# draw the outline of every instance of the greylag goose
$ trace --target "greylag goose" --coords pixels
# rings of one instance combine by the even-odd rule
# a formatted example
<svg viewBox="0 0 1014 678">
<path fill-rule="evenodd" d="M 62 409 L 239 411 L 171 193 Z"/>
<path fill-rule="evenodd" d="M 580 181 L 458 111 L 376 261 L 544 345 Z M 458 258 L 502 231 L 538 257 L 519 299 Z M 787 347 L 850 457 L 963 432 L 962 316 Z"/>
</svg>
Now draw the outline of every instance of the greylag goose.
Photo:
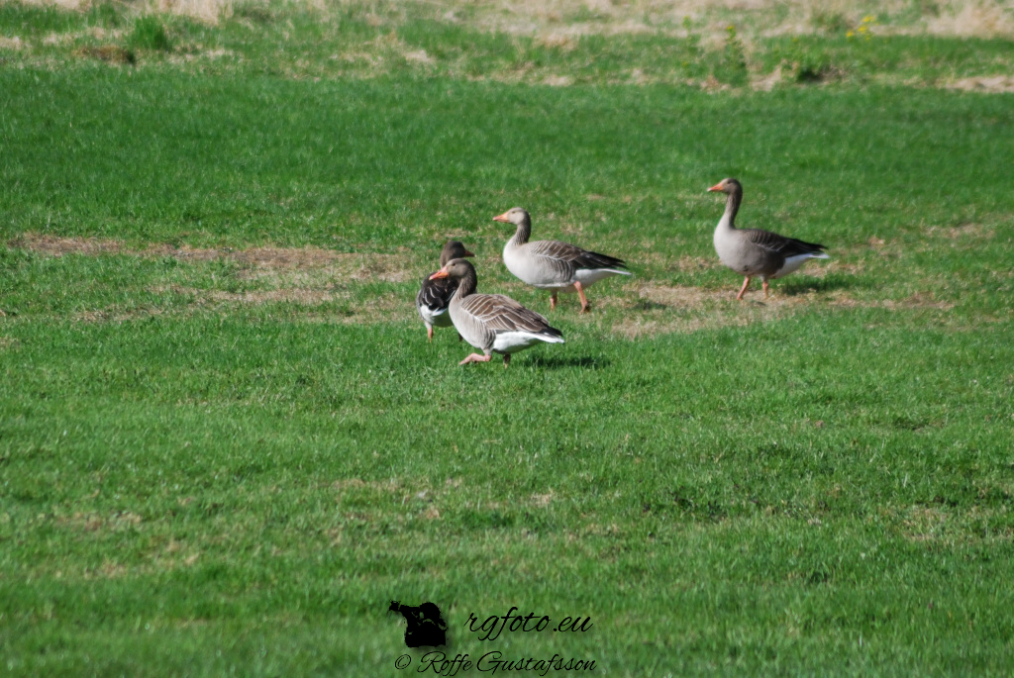
<svg viewBox="0 0 1014 678">
<path fill-rule="evenodd" d="M 449 279 L 457 282 L 457 289 L 449 303 L 449 315 L 460 336 L 471 345 L 483 351 L 483 355 L 472 353 L 458 364 L 463 365 L 473 362 L 489 362 L 492 351 L 504 355 L 503 363 L 506 368 L 513 353 L 526 349 L 540 342 L 553 343 L 564 343 L 562 333 L 551 326 L 543 316 L 522 306 L 514 300 L 504 295 L 476 293 L 477 279 L 475 270 L 470 262 L 460 258 L 452 260 L 431 276 L 432 280 Z"/>
<path fill-rule="evenodd" d="M 524 282 L 535 287 L 551 291 L 551 310 L 556 308 L 558 292 L 570 293 L 576 291 L 580 298 L 583 312 L 588 312 L 589 305 L 584 290 L 599 280 L 615 275 L 630 275 L 623 260 L 583 249 L 574 245 L 554 240 L 529 242 L 531 231 L 531 221 L 529 213 L 520 207 L 515 207 L 500 215 L 493 217 L 495 221 L 510 223 L 518 226 L 515 235 L 507 242 L 503 251 L 504 263 L 511 273 Z"/>
<path fill-rule="evenodd" d="M 443 327 L 449 327 L 453 325 L 447 310 L 450 300 L 457 288 L 457 281 L 448 278 L 442 279 L 433 279 L 428 275 L 423 281 L 416 299 L 417 310 L 426 326 L 428 338 L 432 342 L 434 326 Z M 459 241 L 448 241 L 442 248 L 439 261 L 442 268 L 451 259 L 475 256 Z"/>
<path fill-rule="evenodd" d="M 711 192 L 725 192 L 728 196 L 725 211 L 714 232 L 714 246 L 720 260 L 724 265 L 745 276 L 745 280 L 736 300 L 742 300 L 753 276 L 761 276 L 766 299 L 769 294 L 769 280 L 785 276 L 794 272 L 811 258 L 828 259 L 828 255 L 822 251 L 826 246 L 807 242 L 759 229 L 736 229 L 734 220 L 742 200 L 742 187 L 739 181 L 733 178 L 727 178 L 707 190 Z"/>
</svg>

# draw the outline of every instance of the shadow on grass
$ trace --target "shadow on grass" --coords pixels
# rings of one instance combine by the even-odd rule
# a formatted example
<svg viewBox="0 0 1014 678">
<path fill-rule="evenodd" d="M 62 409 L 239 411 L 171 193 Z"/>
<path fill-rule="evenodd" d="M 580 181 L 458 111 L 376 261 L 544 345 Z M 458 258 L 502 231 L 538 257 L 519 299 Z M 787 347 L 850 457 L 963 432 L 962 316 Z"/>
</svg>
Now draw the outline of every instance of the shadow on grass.
<svg viewBox="0 0 1014 678">
<path fill-rule="evenodd" d="M 850 275 L 830 274 L 821 278 L 807 277 L 803 276 L 786 282 L 779 286 L 777 291 L 788 296 L 795 296 L 812 292 L 825 292 L 837 290 L 844 290 L 857 289 L 865 285 L 855 276 Z"/>
<path fill-rule="evenodd" d="M 644 299 L 636 302 L 630 307 L 634 310 L 641 311 L 649 311 L 664 310 L 670 308 L 669 305 L 649 300 Z"/>
<path fill-rule="evenodd" d="M 530 364 L 534 365 L 541 368 L 550 369 L 573 368 L 573 367 L 595 369 L 599 369 L 609 366 L 611 361 L 606 358 L 581 357 L 534 356 Z"/>
</svg>

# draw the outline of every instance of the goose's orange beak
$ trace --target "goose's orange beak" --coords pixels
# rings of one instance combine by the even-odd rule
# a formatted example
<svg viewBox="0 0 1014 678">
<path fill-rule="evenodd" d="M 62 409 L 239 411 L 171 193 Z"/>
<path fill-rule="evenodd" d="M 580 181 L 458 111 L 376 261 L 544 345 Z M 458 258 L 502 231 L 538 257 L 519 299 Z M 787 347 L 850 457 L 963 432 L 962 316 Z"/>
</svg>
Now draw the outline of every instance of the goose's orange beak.
<svg viewBox="0 0 1014 678">
<path fill-rule="evenodd" d="M 430 280 L 445 278 L 450 277 L 445 267 L 436 272 L 429 277 Z"/>
<path fill-rule="evenodd" d="M 493 217 L 494 222 L 495 221 L 504 222 L 508 222 L 510 221 L 508 217 L 507 216 L 507 212 L 503 213 L 503 214 Z"/>
<path fill-rule="evenodd" d="M 708 191 L 709 192 L 721 191 L 723 188 L 723 182 L 719 182 L 718 184 L 709 188 Z"/>
</svg>

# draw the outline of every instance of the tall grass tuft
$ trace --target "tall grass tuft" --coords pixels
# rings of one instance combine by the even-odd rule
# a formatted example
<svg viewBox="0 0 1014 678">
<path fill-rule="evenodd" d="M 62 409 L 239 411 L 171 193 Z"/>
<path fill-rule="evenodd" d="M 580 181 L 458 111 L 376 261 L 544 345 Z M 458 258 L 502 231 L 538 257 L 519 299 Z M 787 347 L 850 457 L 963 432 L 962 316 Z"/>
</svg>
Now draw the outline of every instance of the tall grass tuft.
<svg viewBox="0 0 1014 678">
<path fill-rule="evenodd" d="M 129 45 L 136 49 L 167 52 L 172 51 L 172 42 L 161 20 L 157 16 L 147 15 L 139 17 L 135 20 L 133 30 L 128 40 Z"/>
<path fill-rule="evenodd" d="M 726 29 L 726 40 L 719 64 L 712 75 L 720 81 L 737 86 L 745 85 L 748 80 L 748 72 L 745 52 L 742 42 L 738 36 L 734 25 L 729 24 Z"/>
</svg>

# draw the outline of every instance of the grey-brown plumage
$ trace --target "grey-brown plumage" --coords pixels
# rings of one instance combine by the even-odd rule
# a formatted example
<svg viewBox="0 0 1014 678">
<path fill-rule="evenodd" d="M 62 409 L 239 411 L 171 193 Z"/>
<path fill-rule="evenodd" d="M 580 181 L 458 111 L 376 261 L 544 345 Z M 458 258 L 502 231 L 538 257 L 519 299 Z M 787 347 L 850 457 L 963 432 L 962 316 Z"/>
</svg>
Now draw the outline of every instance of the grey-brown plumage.
<svg viewBox="0 0 1014 678">
<path fill-rule="evenodd" d="M 416 299 L 417 309 L 427 328 L 428 339 L 432 341 L 434 326 L 449 327 L 453 324 L 447 311 L 450 300 L 457 288 L 457 281 L 449 278 L 439 279 L 431 279 L 431 273 L 423 281 Z M 475 256 L 459 241 L 448 241 L 442 248 L 440 258 L 440 266 L 444 267 L 451 259 Z"/>
<path fill-rule="evenodd" d="M 769 280 L 785 276 L 797 270 L 808 260 L 814 258 L 829 258 L 822 250 L 826 248 L 822 244 L 811 243 L 759 229 L 739 229 L 735 227 L 734 221 L 742 200 L 743 191 L 740 182 L 732 178 L 727 178 L 707 190 L 725 192 L 728 196 L 725 211 L 714 232 L 714 246 L 722 263 L 744 276 L 745 280 L 736 299 L 742 300 L 752 277 L 761 276 L 766 299 L 769 293 Z"/>
<path fill-rule="evenodd" d="M 531 217 L 524 208 L 516 207 L 498 216 L 494 220 L 516 225 L 517 229 L 514 236 L 506 243 L 503 253 L 504 263 L 510 272 L 524 282 L 540 289 L 548 289 L 551 293 L 551 309 L 556 307 L 558 292 L 577 292 L 581 300 L 582 312 L 587 312 L 589 306 L 584 290 L 599 280 L 615 275 L 630 275 L 622 259 L 583 249 L 572 244 L 554 240 L 529 242 L 531 231 Z"/>
<path fill-rule="evenodd" d="M 430 278 L 455 280 L 458 285 L 449 305 L 449 314 L 454 325 L 461 337 L 471 345 L 483 351 L 483 355 L 472 353 L 459 364 L 490 361 L 492 352 L 503 354 L 505 367 L 509 364 L 511 354 L 523 350 L 541 342 L 550 343 L 564 343 L 561 331 L 550 326 L 546 318 L 504 295 L 476 293 L 477 277 L 473 265 L 464 259 L 453 259 Z"/>
</svg>

